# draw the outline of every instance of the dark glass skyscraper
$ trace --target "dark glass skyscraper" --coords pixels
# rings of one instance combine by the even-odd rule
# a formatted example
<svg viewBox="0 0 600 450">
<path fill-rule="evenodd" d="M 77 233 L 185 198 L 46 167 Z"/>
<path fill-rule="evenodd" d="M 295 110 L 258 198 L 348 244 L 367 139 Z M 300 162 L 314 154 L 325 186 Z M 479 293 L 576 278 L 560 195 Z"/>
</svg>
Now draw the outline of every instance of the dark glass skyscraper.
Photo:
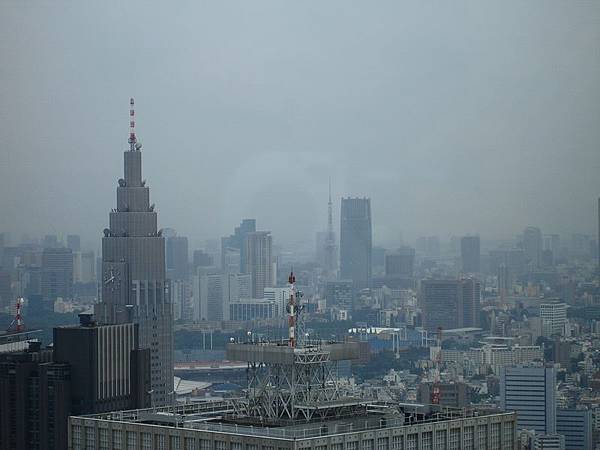
<svg viewBox="0 0 600 450">
<path fill-rule="evenodd" d="M 172 308 L 167 288 L 165 264 L 165 242 L 157 228 L 157 214 L 149 201 L 149 189 L 142 178 L 141 145 L 137 141 L 134 130 L 133 98 L 131 104 L 131 128 L 129 141 L 130 147 L 124 154 L 124 178 L 118 180 L 117 195 L 117 207 L 110 212 L 110 227 L 104 230 L 102 242 L 102 302 L 97 305 L 96 316 L 102 323 L 115 324 L 133 322 L 139 324 L 139 344 L 141 348 L 149 348 L 151 352 L 151 400 L 153 405 L 163 405 L 167 403 L 173 390 L 173 325 Z"/>
<path fill-rule="evenodd" d="M 370 199 L 366 198 L 342 198 L 341 202 L 340 241 L 340 279 L 352 280 L 356 288 L 368 287 L 371 283 L 372 269 L 371 261 L 372 255 L 372 229 Z"/>
</svg>

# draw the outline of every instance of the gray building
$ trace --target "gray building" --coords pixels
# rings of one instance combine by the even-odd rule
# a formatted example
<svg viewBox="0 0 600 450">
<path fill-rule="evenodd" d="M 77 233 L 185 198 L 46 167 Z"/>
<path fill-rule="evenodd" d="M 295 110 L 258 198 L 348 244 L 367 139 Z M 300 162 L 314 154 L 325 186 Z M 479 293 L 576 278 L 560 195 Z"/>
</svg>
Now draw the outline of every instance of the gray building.
<svg viewBox="0 0 600 450">
<path fill-rule="evenodd" d="M 274 277 L 272 249 L 272 237 L 269 231 L 259 231 L 255 232 L 247 233 L 245 239 L 245 255 L 246 261 L 245 265 L 246 273 L 251 274 L 252 288 L 252 298 L 263 298 L 265 288 L 274 286 Z"/>
<path fill-rule="evenodd" d="M 531 269 L 537 269 L 541 267 L 541 258 L 543 246 L 542 231 L 536 227 L 527 227 L 524 231 L 522 245 Z"/>
<path fill-rule="evenodd" d="M 448 329 L 479 326 L 480 302 L 481 287 L 479 281 L 470 278 L 455 280 L 422 280 L 421 285 L 421 301 L 423 313 L 423 326 L 430 331 L 434 331 L 439 328 Z"/>
<path fill-rule="evenodd" d="M 502 367 L 500 373 L 500 405 L 503 410 L 517 412 L 517 429 L 535 430 L 536 434 L 542 434 L 551 435 L 556 433 L 556 373 L 554 368 L 517 366 L 519 367 Z"/>
<path fill-rule="evenodd" d="M 245 239 L 247 234 L 256 231 L 256 219 L 243 219 L 240 225 L 236 227 L 233 234 L 222 238 L 221 241 L 221 266 L 224 270 L 228 270 L 229 266 L 232 262 L 230 259 L 229 254 L 233 254 L 237 262 L 235 272 L 247 273 L 246 262 L 246 258 Z"/>
<path fill-rule="evenodd" d="M 558 409 L 556 415 L 556 433 L 565 437 L 565 450 L 592 450 L 592 411 L 583 409 Z"/>
<path fill-rule="evenodd" d="M 109 217 L 110 225 L 104 232 L 102 243 L 102 302 L 96 305 L 96 316 L 101 323 L 116 324 L 133 322 L 139 324 L 139 347 L 151 349 L 151 387 L 153 405 L 162 405 L 167 403 L 173 390 L 173 320 L 172 307 L 167 289 L 165 263 L 165 242 L 157 228 L 157 214 L 149 199 L 149 189 L 142 177 L 141 147 L 132 128 L 129 139 L 130 149 L 124 152 L 124 178 L 119 180 L 117 190 L 117 207 L 111 211 Z"/>
<path fill-rule="evenodd" d="M 353 282 L 349 280 L 341 280 L 339 281 L 333 281 L 327 282 L 325 289 L 325 296 L 328 308 L 329 307 L 335 306 L 352 312 L 354 295 Z"/>
<path fill-rule="evenodd" d="M 385 273 L 386 277 L 392 277 L 409 278 L 413 277 L 414 269 L 415 251 L 412 247 L 403 246 L 393 253 L 385 254 Z"/>
<path fill-rule="evenodd" d="M 165 237 L 166 245 L 166 264 L 167 278 L 174 280 L 186 280 L 188 276 L 189 254 L 187 237 L 179 236 L 173 236 L 171 237 Z"/>
<path fill-rule="evenodd" d="M 463 236 L 460 241 L 461 257 L 461 268 L 464 273 L 478 273 L 481 271 L 480 266 L 480 240 L 479 236 Z"/>
<path fill-rule="evenodd" d="M 370 287 L 372 275 L 372 222 L 370 198 L 341 198 L 340 240 L 340 275 L 342 279 L 352 280 L 356 288 Z"/>
<path fill-rule="evenodd" d="M 44 248 L 42 255 L 41 292 L 45 301 L 52 302 L 58 298 L 71 298 L 73 294 L 73 254 L 71 249 L 65 248 Z"/>
</svg>

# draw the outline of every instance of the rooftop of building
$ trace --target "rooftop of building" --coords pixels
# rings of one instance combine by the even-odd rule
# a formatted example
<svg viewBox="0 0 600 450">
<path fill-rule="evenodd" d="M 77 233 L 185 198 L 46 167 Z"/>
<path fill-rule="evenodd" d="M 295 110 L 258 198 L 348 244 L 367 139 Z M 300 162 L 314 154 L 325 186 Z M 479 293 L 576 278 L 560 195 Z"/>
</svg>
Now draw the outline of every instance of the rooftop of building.
<svg viewBox="0 0 600 450">
<path fill-rule="evenodd" d="M 364 403 L 365 409 L 363 414 L 349 414 L 328 419 L 309 422 L 299 420 L 291 422 L 275 424 L 271 423 L 265 424 L 252 417 L 241 415 L 236 411 L 235 400 L 218 400 L 181 404 L 167 407 L 115 412 L 86 416 L 85 419 L 114 422 L 121 424 L 142 424 L 172 427 L 225 434 L 262 437 L 289 440 L 329 436 L 370 430 L 387 429 L 423 424 L 489 416 L 507 415 L 512 416 L 513 414 L 489 408 L 485 409 L 462 409 L 430 405 L 402 403 L 391 404 L 382 402 Z"/>
</svg>

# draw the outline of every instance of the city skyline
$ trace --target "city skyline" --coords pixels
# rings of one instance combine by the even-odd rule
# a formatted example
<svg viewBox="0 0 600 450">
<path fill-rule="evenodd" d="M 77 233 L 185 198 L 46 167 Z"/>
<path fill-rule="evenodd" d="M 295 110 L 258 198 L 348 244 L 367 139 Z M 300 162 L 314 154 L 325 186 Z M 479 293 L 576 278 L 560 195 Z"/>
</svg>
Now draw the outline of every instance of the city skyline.
<svg viewBox="0 0 600 450">
<path fill-rule="evenodd" d="M 9 163 L 0 167 L 0 178 L 15 189 L 1 199 L 0 229 L 9 231 L 81 233 L 85 241 L 96 239 L 102 211 L 111 208 L 110 177 L 96 177 L 118 164 L 123 127 L 120 118 L 123 98 L 134 96 L 147 119 L 139 128 L 152 149 L 161 149 L 147 166 L 162 214 L 161 227 L 171 227 L 193 240 L 219 237 L 242 217 L 254 217 L 280 241 L 310 240 L 315 231 L 326 229 L 327 178 L 332 176 L 335 217 L 339 217 L 339 198 L 364 195 L 372 199 L 375 242 L 394 242 L 401 231 L 404 238 L 446 233 L 507 238 L 530 224 L 560 235 L 578 232 L 592 234 L 596 227 L 593 209 L 600 187 L 595 173 L 599 163 L 597 148 L 600 99 L 595 80 L 600 78 L 600 64 L 594 55 L 600 4 L 549 2 L 538 5 L 509 2 L 497 6 L 461 3 L 431 13 L 425 5 L 384 3 L 381 7 L 307 4 L 276 8 L 236 3 L 239 16 L 221 4 L 185 5 L 177 12 L 165 6 L 146 8 L 132 1 L 113 14 L 110 8 L 78 5 L 32 8 L 18 2 L 4 2 L 0 8 L 0 51 L 4 59 L 2 93 L 6 112 L 0 122 L 0 142 Z M 163 19 L 175 21 L 167 43 L 146 31 L 161 28 Z M 293 200 L 292 219 L 274 211 Z M 355 29 L 363 29 L 362 38 L 339 39 Z M 302 183 L 290 182 L 288 168 Z M 289 49 L 304 49 L 292 59 Z M 133 61 L 135 71 L 122 70 Z"/>
</svg>

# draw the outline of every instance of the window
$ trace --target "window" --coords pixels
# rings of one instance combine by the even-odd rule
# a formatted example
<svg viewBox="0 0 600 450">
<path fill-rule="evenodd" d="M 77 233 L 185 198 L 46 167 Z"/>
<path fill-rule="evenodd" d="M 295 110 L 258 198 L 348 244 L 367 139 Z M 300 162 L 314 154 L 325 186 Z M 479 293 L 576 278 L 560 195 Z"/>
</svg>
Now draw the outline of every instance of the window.
<svg viewBox="0 0 600 450">
<path fill-rule="evenodd" d="M 228 447 L 227 442 L 218 440 L 216 440 L 215 443 L 215 450 L 228 450 Z"/>
<path fill-rule="evenodd" d="M 240 442 L 232 442 L 231 445 L 231 450 L 242 450 L 243 448 L 243 444 Z"/>
<path fill-rule="evenodd" d="M 211 441 L 209 440 L 203 439 L 201 440 L 200 441 L 200 450 L 210 450 L 211 448 Z"/>
<path fill-rule="evenodd" d="M 430 430 L 429 432 L 423 432 L 422 435 L 422 450 L 432 450 L 433 446 L 433 434 Z"/>
<path fill-rule="evenodd" d="M 346 450 L 358 450 L 358 442 L 356 441 L 352 442 L 347 442 L 346 445 Z"/>
<path fill-rule="evenodd" d="M 73 450 L 82 450 L 82 430 L 81 426 L 77 425 L 73 425 L 72 428 L 72 442 Z"/>
<path fill-rule="evenodd" d="M 156 450 L 166 450 L 166 440 L 165 435 L 156 435 Z"/>
<path fill-rule="evenodd" d="M 122 450 L 122 434 L 121 430 L 112 430 L 112 450 Z"/>
<path fill-rule="evenodd" d="M 446 430 L 437 430 L 435 433 L 435 444 L 434 448 L 437 450 L 445 450 L 447 449 L 446 436 Z"/>
<path fill-rule="evenodd" d="M 142 450 L 152 450 L 151 445 L 151 434 L 146 432 L 142 432 L 141 435 L 141 446 Z"/>
<path fill-rule="evenodd" d="M 105 428 L 99 428 L 98 433 L 99 431 L 99 450 L 109 450 L 109 443 L 108 434 L 109 430 Z"/>
<path fill-rule="evenodd" d="M 503 424 L 503 434 L 502 439 L 503 447 L 505 450 L 509 450 L 513 448 L 514 436 L 514 430 L 513 425 L 511 422 L 507 422 Z"/>
<path fill-rule="evenodd" d="M 491 450 L 495 450 L 500 448 L 500 423 L 493 423 L 491 425 L 490 438 L 489 447 Z"/>
<path fill-rule="evenodd" d="M 187 450 L 197 450 L 196 440 L 195 439 L 190 437 L 186 437 L 185 439 L 184 437 L 184 449 Z"/>
<path fill-rule="evenodd" d="M 180 437 L 178 436 L 170 436 L 170 449 L 173 450 L 181 450 L 180 445 Z"/>
<path fill-rule="evenodd" d="M 362 441 L 362 449 L 365 450 L 374 450 L 373 447 L 374 446 L 373 441 L 372 439 L 367 439 Z M 318 450 L 319 450 L 318 446 L 317 449 Z"/>
<path fill-rule="evenodd" d="M 411 434 L 407 435 L 406 444 L 406 450 L 417 450 L 418 448 L 418 434 L 414 433 L 415 434 Z"/>
<path fill-rule="evenodd" d="M 460 448 L 460 429 L 458 428 L 452 428 L 454 429 L 450 429 L 449 438 L 449 449 L 452 450 L 459 450 Z"/>
<path fill-rule="evenodd" d="M 86 450 L 95 450 L 96 446 L 95 445 L 95 431 L 93 427 L 86 427 L 85 432 Z"/>
<path fill-rule="evenodd" d="M 386 437 L 382 438 L 378 438 L 377 443 L 377 450 L 388 450 L 388 438 Z"/>
<path fill-rule="evenodd" d="M 137 450 L 137 436 L 135 432 L 127 431 L 126 434 L 126 440 L 127 450 Z"/>
<path fill-rule="evenodd" d="M 474 448 L 474 428 L 471 426 L 469 426 L 464 428 L 463 435 L 463 449 L 466 450 L 473 450 Z"/>
<path fill-rule="evenodd" d="M 403 436 L 393 436 L 392 439 L 392 450 L 404 450 L 403 441 Z"/>
<path fill-rule="evenodd" d="M 487 448 L 487 426 L 485 425 L 479 425 L 478 428 L 478 440 L 479 444 L 478 447 L 481 448 Z"/>
</svg>

